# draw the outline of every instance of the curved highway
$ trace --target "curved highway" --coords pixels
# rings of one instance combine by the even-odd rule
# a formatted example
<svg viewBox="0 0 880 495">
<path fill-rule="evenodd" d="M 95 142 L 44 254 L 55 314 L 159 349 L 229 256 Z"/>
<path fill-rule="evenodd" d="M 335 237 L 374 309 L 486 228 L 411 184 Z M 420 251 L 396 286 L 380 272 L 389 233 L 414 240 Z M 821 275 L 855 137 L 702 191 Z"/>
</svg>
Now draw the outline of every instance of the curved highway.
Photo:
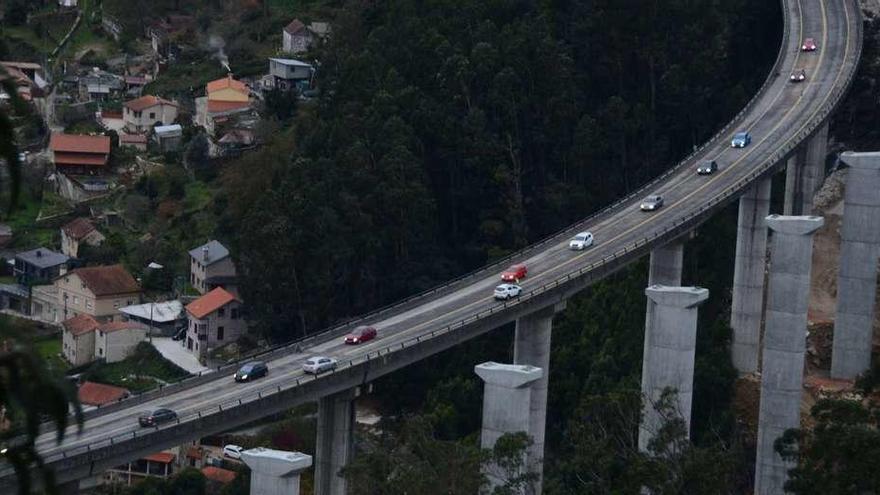
<svg viewBox="0 0 880 495">
<path fill-rule="evenodd" d="M 233 383 L 228 371 L 193 380 L 190 384 L 119 404 L 87 419 L 81 434 L 72 426 L 62 446 L 56 444 L 53 432 L 41 436 L 37 443 L 47 462 L 55 468 L 60 481 L 76 479 L 148 453 L 247 422 L 260 417 L 368 381 L 568 297 L 657 247 L 695 228 L 723 206 L 736 199 L 756 180 L 777 172 L 796 148 L 826 119 L 848 89 L 861 51 L 861 20 L 856 0 L 784 0 L 785 31 L 778 61 L 762 89 L 738 117 L 698 151 L 644 189 L 565 231 L 522 252 L 511 261 L 527 263 L 530 275 L 522 282 L 524 296 L 507 304 L 493 301 L 492 291 L 504 266 L 495 265 L 362 320 L 379 329 L 379 338 L 361 346 L 343 346 L 340 337 L 348 328 L 337 328 L 293 346 L 273 351 L 267 358 L 270 376 L 245 385 Z M 138 427 L 136 418 L 141 411 L 160 405 L 172 407 L 180 414 L 180 421 L 155 429 Z M 339 370 L 316 378 L 302 374 L 301 365 L 307 357 L 318 354 L 334 356 L 340 360 Z M 589 229 L 595 236 L 595 246 L 577 253 L 566 246 L 572 233 Z M 644 195 L 662 193 L 666 204 L 658 212 L 642 213 L 637 206 Z M 752 134 L 752 144 L 742 150 L 729 147 L 733 132 L 746 129 Z M 711 176 L 697 176 L 696 164 L 705 159 L 716 159 L 720 169 Z M 791 70 L 805 68 L 808 80 L 797 85 L 788 81 Z M 809 36 L 816 40 L 818 51 L 800 52 L 800 43 Z M 14 478 L 8 468 L 0 471 L 1 483 L 9 483 Z"/>
</svg>

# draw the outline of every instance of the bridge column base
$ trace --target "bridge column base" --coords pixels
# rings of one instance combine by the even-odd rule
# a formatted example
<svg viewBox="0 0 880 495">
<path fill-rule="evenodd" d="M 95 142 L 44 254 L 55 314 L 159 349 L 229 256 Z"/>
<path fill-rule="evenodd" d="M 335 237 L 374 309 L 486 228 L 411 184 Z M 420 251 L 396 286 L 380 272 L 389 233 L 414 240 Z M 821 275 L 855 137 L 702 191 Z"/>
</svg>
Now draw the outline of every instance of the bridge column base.
<svg viewBox="0 0 880 495">
<path fill-rule="evenodd" d="M 312 465 L 312 457 L 298 452 L 291 452 L 269 449 L 260 447 L 242 452 L 242 460 L 251 470 L 250 493 L 264 495 L 300 495 L 300 476 L 303 471 Z"/>
<path fill-rule="evenodd" d="M 799 427 L 803 377 L 807 315 L 810 287 L 813 235 L 824 223 L 822 217 L 769 215 L 765 221 L 773 233 L 771 240 L 771 255 L 765 332 L 763 344 L 761 388 L 755 483 L 755 495 L 774 495 L 784 493 L 783 485 L 787 478 L 787 470 L 793 466 L 781 458 L 774 450 L 774 442 L 786 429 Z"/>
<path fill-rule="evenodd" d="M 531 401 L 534 388 L 546 374 L 541 368 L 528 365 L 512 365 L 488 362 L 475 366 L 474 372 L 484 381 L 484 387 L 481 440 L 481 448 L 491 449 L 503 434 L 523 432 L 532 436 L 531 427 Z M 487 492 L 493 491 L 495 487 L 503 485 L 505 481 L 491 465 L 483 469 L 490 483 Z M 530 453 L 526 452 L 523 460 L 528 468 L 533 468 L 528 464 Z"/>
<path fill-rule="evenodd" d="M 849 167 L 845 191 L 837 302 L 837 312 L 834 331 L 831 374 L 833 378 L 852 379 L 870 368 L 874 321 L 878 258 L 880 248 L 880 153 L 848 153 L 841 154 L 842 159 Z"/>
<path fill-rule="evenodd" d="M 758 367 L 761 325 L 764 297 L 767 233 L 765 218 L 769 213 L 771 192 L 771 179 L 767 178 L 758 182 L 740 198 L 739 207 L 738 227 L 730 325 L 733 330 L 733 340 L 731 349 L 733 364 L 740 374 L 747 374 L 757 371 Z"/>
<path fill-rule="evenodd" d="M 824 168 L 827 151 L 828 126 L 827 122 L 816 131 L 815 135 L 805 142 L 795 155 L 788 162 L 786 172 L 786 184 L 784 208 L 783 213 L 787 215 L 809 215 L 813 213 L 813 197 L 820 187 L 824 177 Z"/>
<path fill-rule="evenodd" d="M 644 415 L 639 430 L 639 450 L 648 452 L 648 444 L 662 425 L 664 418 L 654 406 L 660 399 L 665 389 L 673 389 L 677 394 L 674 399 L 675 412 L 681 415 L 689 432 L 692 397 L 698 306 L 707 299 L 709 294 L 707 289 L 694 287 L 673 287 L 661 285 L 652 285 L 645 290 L 651 315 L 650 324 L 646 326 L 645 348 L 643 357 L 642 390 Z"/>
<path fill-rule="evenodd" d="M 348 465 L 353 456 L 353 452 L 355 416 L 354 400 L 357 394 L 357 389 L 350 389 L 319 399 L 318 406 L 317 443 L 316 449 L 315 490 L 316 495 L 347 495 L 347 481 L 340 473 L 341 469 Z"/>
</svg>

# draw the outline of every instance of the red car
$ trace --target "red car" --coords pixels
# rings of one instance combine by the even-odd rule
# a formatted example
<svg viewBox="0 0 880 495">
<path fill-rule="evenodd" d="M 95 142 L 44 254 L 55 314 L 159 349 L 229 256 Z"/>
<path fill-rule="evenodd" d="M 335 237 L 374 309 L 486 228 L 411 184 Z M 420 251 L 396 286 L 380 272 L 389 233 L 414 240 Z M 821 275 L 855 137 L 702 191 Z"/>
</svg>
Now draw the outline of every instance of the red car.
<svg viewBox="0 0 880 495">
<path fill-rule="evenodd" d="M 806 38 L 803 43 L 801 49 L 802 51 L 809 52 L 814 51 L 818 48 L 813 38 Z"/>
<path fill-rule="evenodd" d="M 526 265 L 522 264 L 516 264 L 511 266 L 506 270 L 502 273 L 501 277 L 502 281 L 509 282 L 517 282 L 522 279 L 526 277 L 527 273 L 527 269 Z"/>
<path fill-rule="evenodd" d="M 351 333 L 346 336 L 344 340 L 345 344 L 359 344 L 374 339 L 377 335 L 377 331 L 375 328 L 368 326 L 358 326 Z"/>
</svg>

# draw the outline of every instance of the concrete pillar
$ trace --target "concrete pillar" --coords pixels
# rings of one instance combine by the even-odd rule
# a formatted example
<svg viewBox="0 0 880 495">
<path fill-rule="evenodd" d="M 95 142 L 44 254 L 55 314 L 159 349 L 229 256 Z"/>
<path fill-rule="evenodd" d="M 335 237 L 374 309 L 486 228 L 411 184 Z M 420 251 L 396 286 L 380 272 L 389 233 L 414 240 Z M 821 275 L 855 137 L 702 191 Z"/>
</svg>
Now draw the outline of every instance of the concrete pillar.
<svg viewBox="0 0 880 495">
<path fill-rule="evenodd" d="M 550 355 L 551 351 L 552 320 L 555 313 L 565 310 L 565 301 L 556 305 L 518 319 L 516 325 L 514 348 L 514 363 L 518 365 L 529 365 L 545 371 L 531 387 L 530 412 L 530 421 L 529 430 L 533 443 L 529 451 L 529 464 L 531 471 L 539 475 L 534 487 L 534 493 L 541 494 L 545 436 L 547 399 L 549 383 Z"/>
<path fill-rule="evenodd" d="M 849 166 L 845 191 L 837 299 L 837 313 L 835 321 L 831 374 L 833 378 L 852 379 L 870 368 L 876 293 L 878 255 L 880 255 L 880 152 L 862 153 L 846 152 L 840 158 Z"/>
<path fill-rule="evenodd" d="M 349 389 L 339 393 L 321 398 L 318 403 L 317 440 L 315 470 L 315 495 L 347 495 L 347 483 L 345 478 L 340 475 L 340 470 L 348 465 L 353 456 L 353 431 L 355 423 L 355 410 L 353 402 L 356 396 L 356 389 Z"/>
<path fill-rule="evenodd" d="M 299 452 L 290 452 L 259 447 L 254 449 L 250 449 L 242 452 L 241 460 L 251 469 L 250 493 L 261 495 L 300 495 L 300 476 L 303 471 L 312 465 L 312 457 Z"/>
<path fill-rule="evenodd" d="M 683 252 L 684 244 L 680 241 L 673 241 L 673 242 L 653 250 L 650 255 L 650 263 L 648 281 L 648 286 L 656 285 L 681 286 L 683 259 Z"/>
<path fill-rule="evenodd" d="M 770 268 L 765 331 L 763 346 L 761 390 L 755 484 L 755 495 L 781 495 L 791 464 L 783 461 L 774 450 L 774 442 L 786 429 L 799 427 L 808 304 L 809 300 L 813 233 L 823 225 L 824 219 L 814 216 L 789 216 L 769 215 L 766 221 L 772 231 Z"/>
<path fill-rule="evenodd" d="M 825 122 L 813 136 L 800 147 L 795 155 L 788 162 L 786 173 L 786 184 L 784 210 L 784 215 L 808 215 L 813 213 L 813 197 L 820 187 L 824 177 L 824 164 L 827 153 L 827 142 L 828 126 Z"/>
<path fill-rule="evenodd" d="M 645 401 L 643 417 L 639 432 L 639 450 L 648 452 L 648 444 L 663 423 L 663 419 L 653 406 L 667 387 L 677 391 L 676 408 L 689 429 L 691 411 L 697 320 L 697 307 L 708 298 L 708 289 L 693 287 L 673 287 L 661 285 L 652 285 L 645 290 L 652 316 L 652 320 L 646 329 L 645 347 L 643 353 L 642 394 Z"/>
<path fill-rule="evenodd" d="M 764 287 L 766 260 L 767 228 L 764 218 L 769 214 L 771 191 L 771 178 L 766 178 L 758 182 L 740 198 L 731 316 L 731 326 L 733 330 L 732 359 L 734 365 L 741 375 L 757 371 L 764 296 Z"/>
<path fill-rule="evenodd" d="M 475 367 L 475 372 L 484 382 L 483 415 L 481 438 L 481 448 L 491 449 L 500 437 L 507 433 L 525 432 L 530 435 L 532 387 L 545 375 L 544 370 L 530 365 L 509 365 L 492 362 L 486 362 Z M 491 466 L 487 466 L 485 472 L 490 483 L 489 492 L 505 482 L 501 475 Z M 528 452 L 525 460 L 528 464 Z"/>
</svg>

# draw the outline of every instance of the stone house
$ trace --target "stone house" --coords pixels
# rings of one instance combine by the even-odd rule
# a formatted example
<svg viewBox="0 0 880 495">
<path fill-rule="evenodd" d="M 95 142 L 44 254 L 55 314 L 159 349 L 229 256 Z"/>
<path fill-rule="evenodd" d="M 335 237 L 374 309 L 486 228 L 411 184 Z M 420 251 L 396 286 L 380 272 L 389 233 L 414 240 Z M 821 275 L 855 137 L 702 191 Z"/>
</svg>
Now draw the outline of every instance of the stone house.
<svg viewBox="0 0 880 495">
<path fill-rule="evenodd" d="M 92 222 L 87 218 L 83 217 L 79 217 L 61 227 L 61 237 L 62 253 L 66 255 L 74 258 L 78 256 L 79 245 L 84 244 L 92 246 L 98 246 L 105 240 L 105 236 L 99 232 Z"/>
<path fill-rule="evenodd" d="M 62 308 L 62 314 L 65 319 L 78 314 L 87 314 L 94 317 L 98 322 L 123 321 L 119 308 L 132 305 L 140 299 L 141 290 L 134 278 L 120 265 L 79 268 L 71 271 L 55 280 L 55 285 L 58 291 L 58 307 Z"/>
<path fill-rule="evenodd" d="M 178 113 L 178 104 L 174 102 L 152 95 L 146 95 L 139 98 L 123 103 L 123 118 L 125 130 L 131 133 L 139 133 L 148 132 L 155 124 L 166 125 L 172 124 L 177 119 Z"/>
<path fill-rule="evenodd" d="M 185 344 L 187 349 L 198 357 L 203 358 L 211 351 L 226 344 L 237 341 L 241 335 L 245 333 L 247 329 L 241 310 L 241 302 L 230 292 L 218 287 L 186 306 L 188 324 Z"/>
<path fill-rule="evenodd" d="M 191 271 L 190 284 L 201 294 L 205 294 L 218 286 L 226 288 L 222 282 L 211 287 L 211 282 L 223 281 L 227 283 L 233 282 L 236 275 L 236 268 L 227 248 L 217 241 L 213 240 L 190 251 Z M 235 294 L 238 290 L 229 290 Z"/>
<path fill-rule="evenodd" d="M 98 323 L 92 316 L 85 314 L 80 314 L 62 322 L 62 352 L 66 360 L 74 366 L 80 366 L 94 361 L 95 345 L 95 331 L 98 327 Z"/>
<path fill-rule="evenodd" d="M 324 22 L 312 22 L 308 26 L 298 19 L 294 19 L 283 29 L 282 36 L 282 51 L 288 53 L 301 53 L 307 51 L 317 41 L 326 38 L 330 32 L 330 27 L 328 23 Z"/>
<path fill-rule="evenodd" d="M 118 321 L 100 324 L 96 329 L 94 359 L 103 359 L 108 363 L 121 361 L 130 355 L 138 344 L 146 339 L 147 329 L 138 323 L 130 321 L 126 322 Z"/>
</svg>

